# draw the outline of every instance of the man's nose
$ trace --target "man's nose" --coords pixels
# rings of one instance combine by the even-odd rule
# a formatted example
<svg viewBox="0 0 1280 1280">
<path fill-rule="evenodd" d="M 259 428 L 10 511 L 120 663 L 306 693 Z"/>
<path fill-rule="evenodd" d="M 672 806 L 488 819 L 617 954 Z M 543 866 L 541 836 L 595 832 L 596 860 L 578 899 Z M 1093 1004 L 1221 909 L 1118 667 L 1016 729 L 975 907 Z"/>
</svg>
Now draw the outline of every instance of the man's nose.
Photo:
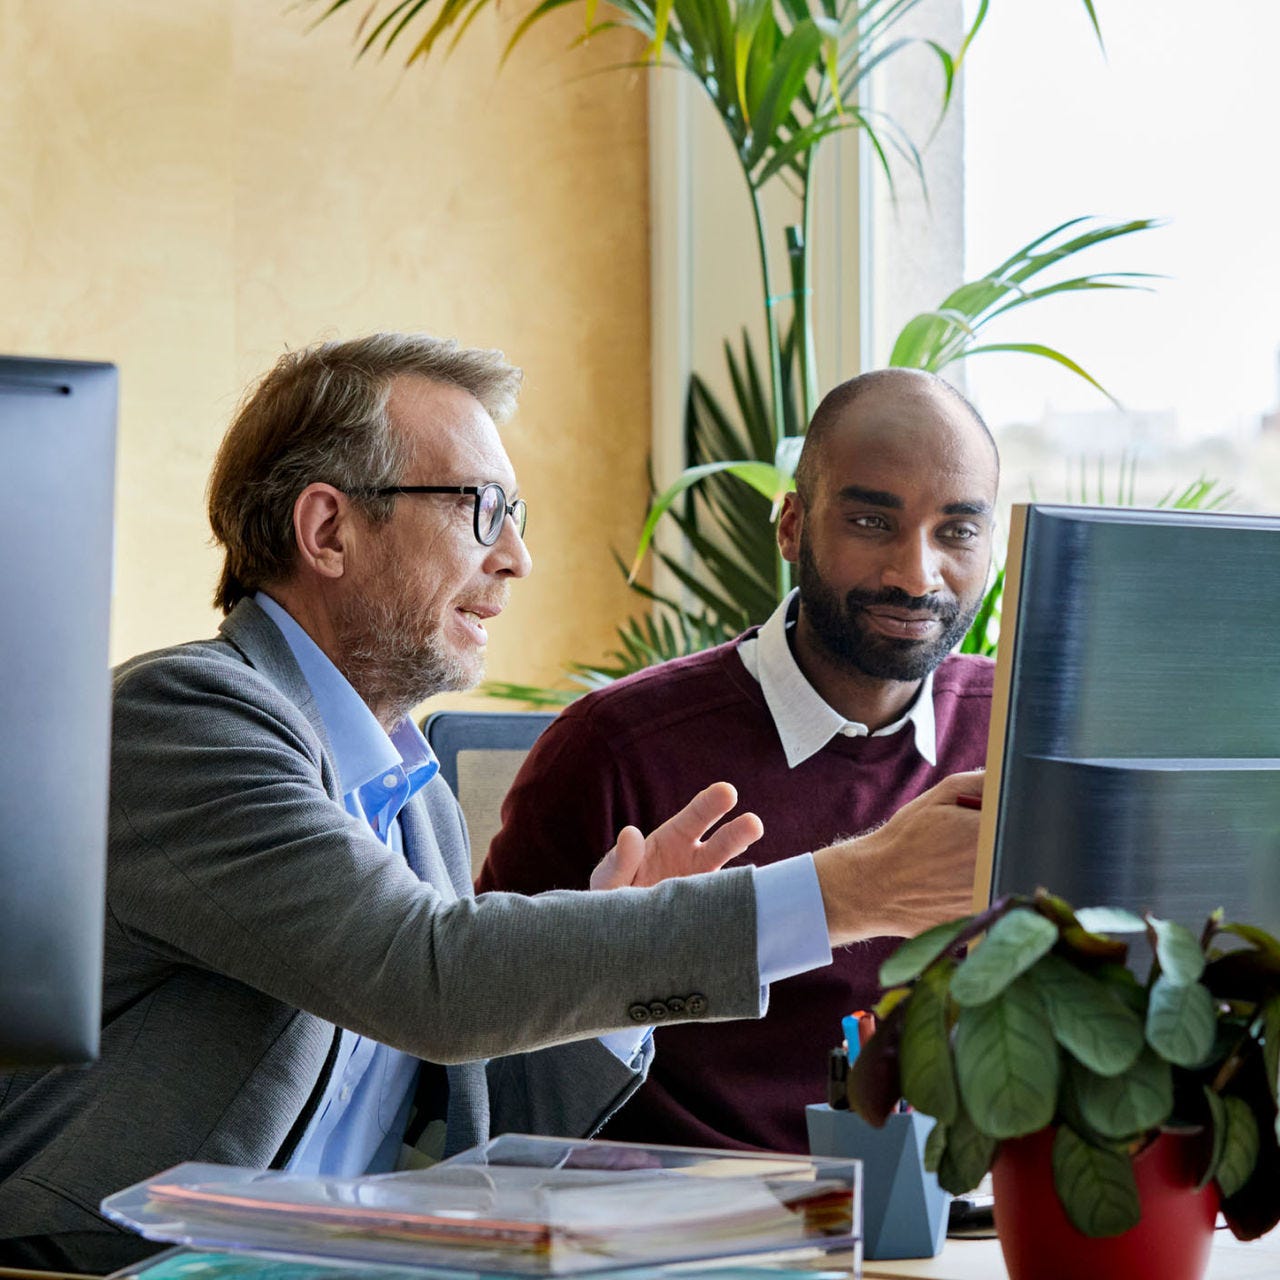
<svg viewBox="0 0 1280 1280">
<path fill-rule="evenodd" d="M 502 529 L 497 539 L 490 548 L 485 567 L 489 572 L 522 578 L 530 573 L 532 566 L 531 557 L 513 518 L 508 514 L 504 519 Z"/>
<path fill-rule="evenodd" d="M 907 532 L 895 541 L 881 575 L 883 587 L 897 587 L 911 597 L 923 597 L 938 591 L 944 584 L 941 569 L 941 558 L 928 533 L 922 530 L 918 533 Z"/>
</svg>

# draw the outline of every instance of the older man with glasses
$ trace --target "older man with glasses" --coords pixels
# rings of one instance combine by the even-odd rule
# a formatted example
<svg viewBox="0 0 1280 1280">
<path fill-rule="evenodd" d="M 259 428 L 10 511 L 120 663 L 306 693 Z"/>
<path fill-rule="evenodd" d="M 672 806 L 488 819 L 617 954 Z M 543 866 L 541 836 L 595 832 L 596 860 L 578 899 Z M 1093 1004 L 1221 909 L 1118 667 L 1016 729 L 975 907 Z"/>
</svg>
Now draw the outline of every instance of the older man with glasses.
<svg viewBox="0 0 1280 1280">
<path fill-rule="evenodd" d="M 214 599 L 226 616 L 217 638 L 134 658 L 115 673 L 102 1059 L 89 1070 L 0 1073 L 0 1263 L 108 1271 L 150 1251 L 98 1215 L 101 1197 L 186 1159 L 341 1175 L 393 1169 L 458 1151 L 504 1129 L 573 1135 L 593 1132 L 629 1095 L 648 1068 L 652 1022 L 759 1017 L 772 979 L 830 960 L 830 948 L 862 937 L 856 885 L 912 851 L 946 869 L 955 891 L 935 904 L 940 919 L 966 903 L 977 817 L 953 802 L 973 777 L 938 787 L 874 835 L 769 868 L 713 871 L 759 836 L 759 820 L 743 814 L 701 838 L 734 804 L 733 788 L 713 785 L 646 839 L 632 828 L 600 866 L 592 887 L 636 890 L 471 897 L 466 831 L 410 710 L 432 693 L 470 687 L 481 677 L 487 625 L 532 564 L 522 539 L 526 509 L 495 426 L 512 413 L 521 375 L 498 355 L 418 335 L 383 334 L 291 352 L 267 375 L 240 410 L 221 447 L 209 486 L 209 520 L 226 556 Z M 797 896 L 826 924 L 778 959 Z"/>
</svg>

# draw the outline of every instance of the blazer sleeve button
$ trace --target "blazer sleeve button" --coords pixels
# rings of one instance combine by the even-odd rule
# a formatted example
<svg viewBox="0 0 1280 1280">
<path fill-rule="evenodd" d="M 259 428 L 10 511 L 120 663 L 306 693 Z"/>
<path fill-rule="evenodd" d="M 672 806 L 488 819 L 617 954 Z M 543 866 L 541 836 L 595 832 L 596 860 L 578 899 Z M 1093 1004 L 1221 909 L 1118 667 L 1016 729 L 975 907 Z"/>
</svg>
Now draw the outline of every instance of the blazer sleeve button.
<svg viewBox="0 0 1280 1280">
<path fill-rule="evenodd" d="M 650 1018 L 650 1009 L 648 1005 L 636 1003 L 630 1006 L 628 1010 L 628 1015 L 633 1022 L 638 1023 L 647 1023 Z"/>
<path fill-rule="evenodd" d="M 685 999 L 685 1008 L 688 1014 L 697 1017 L 706 1013 L 708 1004 L 706 997 L 699 993 L 692 993 Z"/>
<path fill-rule="evenodd" d="M 676 1016 L 686 1012 L 686 1001 L 680 997 L 671 997 L 666 1002 L 666 1006 L 668 1011 L 671 1015 Z"/>
<path fill-rule="evenodd" d="M 668 1005 L 662 1001 L 655 1001 L 648 1006 L 649 1017 L 655 1022 L 664 1020 L 668 1017 L 669 1013 Z"/>
</svg>

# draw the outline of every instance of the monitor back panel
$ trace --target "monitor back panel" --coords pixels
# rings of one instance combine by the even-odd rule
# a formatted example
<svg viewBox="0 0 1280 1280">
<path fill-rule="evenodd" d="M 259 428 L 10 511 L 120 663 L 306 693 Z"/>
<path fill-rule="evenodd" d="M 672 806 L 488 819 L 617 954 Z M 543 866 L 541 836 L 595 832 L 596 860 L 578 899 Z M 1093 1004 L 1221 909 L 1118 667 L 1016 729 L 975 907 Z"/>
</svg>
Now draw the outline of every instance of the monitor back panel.
<svg viewBox="0 0 1280 1280">
<path fill-rule="evenodd" d="M 1047 887 L 1079 906 L 1113 903 L 1195 924 L 1218 905 L 1234 916 L 1280 929 L 1280 519 L 1215 514 L 1032 506 L 1017 509 L 1010 561 L 1018 579 L 1002 632 L 990 761 L 998 799 L 988 836 L 992 895 Z"/>
<path fill-rule="evenodd" d="M 0 357 L 0 545 L 7 551 L 3 602 L 0 606 L 0 1068 L 88 1060 L 96 1054 L 100 1016 L 105 844 L 110 709 L 108 655 L 117 374 L 110 365 Z"/>
</svg>

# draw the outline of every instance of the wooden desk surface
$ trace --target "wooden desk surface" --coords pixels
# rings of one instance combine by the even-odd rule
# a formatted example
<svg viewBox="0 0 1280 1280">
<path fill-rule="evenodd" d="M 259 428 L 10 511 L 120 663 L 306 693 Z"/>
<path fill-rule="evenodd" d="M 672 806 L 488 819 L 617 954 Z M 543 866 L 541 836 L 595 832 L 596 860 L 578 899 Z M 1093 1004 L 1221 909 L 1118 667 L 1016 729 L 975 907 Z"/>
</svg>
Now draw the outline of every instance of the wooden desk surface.
<svg viewBox="0 0 1280 1280">
<path fill-rule="evenodd" d="M 936 1258 L 886 1262 L 866 1261 L 862 1267 L 865 1280 L 1005 1280 L 1006 1274 L 998 1242 L 993 1240 L 949 1240 Z M 1225 1228 L 1217 1231 L 1205 1280 L 1276 1280 L 1280 1275 L 1280 1228 L 1258 1241 L 1247 1244 L 1237 1241 Z"/>
</svg>

